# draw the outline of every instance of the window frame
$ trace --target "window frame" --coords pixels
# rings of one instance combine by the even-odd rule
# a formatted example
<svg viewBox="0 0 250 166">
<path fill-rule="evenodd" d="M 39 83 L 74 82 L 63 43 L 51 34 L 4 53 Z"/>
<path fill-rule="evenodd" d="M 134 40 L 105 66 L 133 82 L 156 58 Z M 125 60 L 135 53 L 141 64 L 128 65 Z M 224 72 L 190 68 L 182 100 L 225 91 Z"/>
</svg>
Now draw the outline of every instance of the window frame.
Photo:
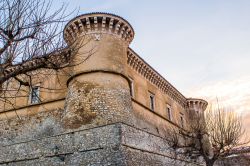
<svg viewBox="0 0 250 166">
<path fill-rule="evenodd" d="M 132 77 L 128 77 L 130 82 L 129 81 L 130 87 L 130 94 L 133 99 L 135 97 L 134 86 L 134 81 Z"/>
<path fill-rule="evenodd" d="M 171 121 L 173 120 L 172 115 L 172 109 L 171 105 L 167 104 L 166 108 L 167 114 L 167 119 Z"/>
<path fill-rule="evenodd" d="M 181 112 L 180 113 L 180 125 L 183 129 L 185 125 L 185 123 L 184 114 Z"/>
<path fill-rule="evenodd" d="M 149 98 L 150 110 L 154 112 L 155 110 L 155 94 L 151 92 L 149 92 Z"/>
<path fill-rule="evenodd" d="M 29 100 L 29 104 L 33 105 L 34 104 L 39 104 L 41 102 L 40 97 L 40 85 L 37 85 L 30 87 Z M 36 95 L 33 96 L 34 88 L 37 88 L 37 92 Z M 37 98 L 35 99 L 37 100 L 33 100 L 33 97 Z"/>
</svg>

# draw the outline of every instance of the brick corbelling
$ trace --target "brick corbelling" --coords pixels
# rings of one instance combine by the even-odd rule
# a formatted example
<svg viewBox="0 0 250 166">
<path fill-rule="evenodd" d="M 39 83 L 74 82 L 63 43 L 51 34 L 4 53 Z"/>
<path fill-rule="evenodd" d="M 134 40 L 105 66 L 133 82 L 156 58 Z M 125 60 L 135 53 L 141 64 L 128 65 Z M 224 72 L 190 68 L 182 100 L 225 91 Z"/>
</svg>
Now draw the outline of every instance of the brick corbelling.
<svg viewBox="0 0 250 166">
<path fill-rule="evenodd" d="M 190 98 L 188 98 L 187 101 L 187 108 L 191 109 L 195 107 L 193 106 L 197 106 L 200 107 L 204 112 L 206 110 L 208 103 L 208 102 L 202 99 Z"/>
<path fill-rule="evenodd" d="M 79 35 L 84 34 L 82 35 L 91 34 L 103 34 L 101 33 L 111 34 L 122 39 L 128 43 L 130 43 L 133 39 L 134 35 L 134 31 L 132 27 L 126 20 L 119 16 L 113 14 L 105 13 L 101 13 L 97 12 L 99 13 L 94 13 L 84 14 L 77 17 L 73 19 L 65 26 L 64 33 L 64 37 L 65 41 L 70 43 L 71 42 L 75 40 Z"/>
<path fill-rule="evenodd" d="M 174 87 L 163 77 L 148 64 L 138 55 L 130 48 L 128 49 L 127 58 L 127 63 L 130 67 L 136 71 L 153 84 L 155 85 L 161 90 L 169 96 L 175 101 L 179 103 L 183 108 L 186 108 L 187 100 L 185 96 L 184 96 Z"/>
</svg>

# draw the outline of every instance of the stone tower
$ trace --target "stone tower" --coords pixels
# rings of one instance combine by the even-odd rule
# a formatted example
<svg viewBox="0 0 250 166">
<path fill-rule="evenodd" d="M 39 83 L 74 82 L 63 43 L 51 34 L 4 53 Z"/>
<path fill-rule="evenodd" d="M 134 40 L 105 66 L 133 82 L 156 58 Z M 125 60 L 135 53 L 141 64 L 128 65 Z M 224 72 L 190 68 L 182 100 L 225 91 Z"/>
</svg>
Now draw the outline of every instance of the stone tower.
<svg viewBox="0 0 250 166">
<path fill-rule="evenodd" d="M 189 114 L 190 119 L 195 118 L 195 117 L 202 118 L 200 117 L 204 118 L 204 111 L 206 110 L 208 103 L 208 102 L 202 99 L 190 98 L 188 99 L 187 100 L 187 110 Z"/>
<path fill-rule="evenodd" d="M 65 127 L 72 128 L 77 128 L 83 125 L 98 125 L 117 122 L 131 121 L 133 116 L 131 115 L 132 109 L 130 93 L 129 80 L 127 74 L 127 55 L 128 47 L 134 36 L 134 32 L 132 27 L 127 21 L 120 17 L 115 15 L 103 13 L 93 13 L 82 15 L 70 21 L 66 26 L 64 32 L 64 38 L 69 44 L 76 40 L 80 47 L 72 63 L 71 76 L 68 81 L 68 95 L 66 101 L 66 113 L 64 119 Z"/>
</svg>

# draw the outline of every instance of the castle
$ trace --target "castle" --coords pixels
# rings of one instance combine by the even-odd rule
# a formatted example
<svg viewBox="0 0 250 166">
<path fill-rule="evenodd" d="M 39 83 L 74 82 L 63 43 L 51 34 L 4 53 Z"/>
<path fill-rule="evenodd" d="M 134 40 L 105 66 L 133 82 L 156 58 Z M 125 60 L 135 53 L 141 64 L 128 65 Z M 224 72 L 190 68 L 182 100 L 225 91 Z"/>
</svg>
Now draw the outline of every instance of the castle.
<svg viewBox="0 0 250 166">
<path fill-rule="evenodd" d="M 15 108 L 7 103 L 1 103 L 0 118 L 0 165 L 146 165 L 174 165 L 176 159 L 172 158 L 170 149 L 164 139 L 166 129 L 170 127 L 187 128 L 190 120 L 191 114 L 196 112 L 203 113 L 207 106 L 207 102 L 201 99 L 187 98 L 183 95 L 128 46 L 134 38 L 134 31 L 131 25 L 124 19 L 116 15 L 105 13 L 92 13 L 79 16 L 73 19 L 64 28 L 64 39 L 69 44 L 74 40 L 84 41 L 83 45 L 75 55 L 70 68 L 60 71 L 55 71 L 49 78 L 45 76 L 48 71 L 38 71 L 32 88 L 21 91 L 24 97 L 15 99 Z M 178 159 L 178 165 L 196 165 L 185 159 Z M 52 87 L 46 89 L 43 87 Z"/>
</svg>

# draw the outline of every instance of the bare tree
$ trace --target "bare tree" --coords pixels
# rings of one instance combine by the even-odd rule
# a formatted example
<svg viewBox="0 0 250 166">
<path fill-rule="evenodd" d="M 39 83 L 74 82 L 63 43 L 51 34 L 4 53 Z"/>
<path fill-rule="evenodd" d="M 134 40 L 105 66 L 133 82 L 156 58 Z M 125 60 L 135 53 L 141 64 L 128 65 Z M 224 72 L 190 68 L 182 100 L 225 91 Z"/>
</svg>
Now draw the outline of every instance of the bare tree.
<svg viewBox="0 0 250 166">
<path fill-rule="evenodd" d="M 218 107 L 219 108 L 214 109 L 210 109 L 205 113 L 205 117 L 203 114 L 197 114 L 194 116 L 190 117 L 189 127 L 186 129 L 169 128 L 166 135 L 167 143 L 173 148 L 174 148 L 177 154 L 182 154 L 188 156 L 192 159 L 197 160 L 202 158 L 207 166 L 213 166 L 216 160 L 222 160 L 231 155 L 236 154 L 235 148 L 242 146 L 248 143 L 245 138 L 244 140 L 245 132 L 242 127 L 241 117 L 234 112 L 225 110 Z"/>
<path fill-rule="evenodd" d="M 72 13 L 66 14 L 65 9 L 67 8 L 63 5 L 56 10 L 52 6 L 52 1 L 44 0 L 0 0 L 0 101 L 2 102 L 11 104 L 12 98 L 27 96 L 27 89 L 32 86 L 33 80 L 38 75 L 40 80 L 43 79 L 48 80 L 50 75 L 58 70 L 69 66 L 69 61 L 79 47 L 79 43 L 77 44 L 73 41 L 71 44 L 65 43 L 62 35 L 64 24 L 68 17 L 72 15 Z M 40 69 L 46 70 L 46 72 L 38 70 Z M 45 89 L 49 87 L 42 87 Z M 23 87 L 29 87 L 27 88 L 21 88 Z"/>
</svg>

